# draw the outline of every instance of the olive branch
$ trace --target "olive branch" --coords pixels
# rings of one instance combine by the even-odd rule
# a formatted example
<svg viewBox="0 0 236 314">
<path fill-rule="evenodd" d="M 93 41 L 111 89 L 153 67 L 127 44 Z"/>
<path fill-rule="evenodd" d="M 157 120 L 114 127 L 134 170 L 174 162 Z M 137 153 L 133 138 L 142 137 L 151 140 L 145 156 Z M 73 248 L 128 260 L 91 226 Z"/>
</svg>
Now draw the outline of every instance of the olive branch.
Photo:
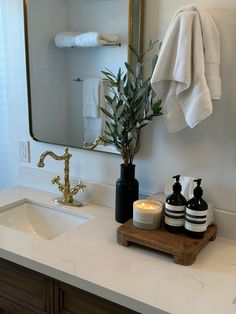
<svg viewBox="0 0 236 314">
<path fill-rule="evenodd" d="M 125 164 L 132 164 L 136 153 L 141 129 L 147 125 L 153 118 L 153 117 L 162 115 L 161 108 L 161 100 L 159 99 L 155 100 L 156 97 L 151 87 L 151 78 L 158 56 L 156 55 L 151 59 L 152 63 L 152 70 L 147 79 L 143 80 L 144 64 L 144 58 L 153 48 L 156 43 L 151 41 L 148 48 L 144 53 L 138 54 L 136 50 L 131 46 L 128 47 L 136 57 L 137 62 L 134 70 L 126 61 L 125 63 L 126 73 L 122 73 L 121 68 L 118 71 L 117 76 L 108 69 L 102 72 L 105 76 L 109 86 L 109 95 L 105 95 L 106 103 L 106 108 L 100 107 L 101 110 L 106 117 L 105 123 L 106 129 L 104 132 L 104 136 L 101 137 L 101 141 L 105 144 L 113 145 L 120 152 Z"/>
</svg>

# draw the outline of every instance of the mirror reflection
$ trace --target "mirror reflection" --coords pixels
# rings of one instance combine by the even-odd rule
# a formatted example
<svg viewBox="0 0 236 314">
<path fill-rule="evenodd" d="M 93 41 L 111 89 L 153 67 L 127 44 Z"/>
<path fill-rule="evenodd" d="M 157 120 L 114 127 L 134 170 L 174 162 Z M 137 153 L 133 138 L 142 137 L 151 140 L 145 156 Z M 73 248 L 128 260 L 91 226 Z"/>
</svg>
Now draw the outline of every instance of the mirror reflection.
<svg viewBox="0 0 236 314">
<path fill-rule="evenodd" d="M 31 136 L 38 141 L 66 146 L 82 148 L 85 142 L 93 144 L 97 137 L 104 134 L 105 118 L 98 108 L 105 105 L 105 94 L 109 92 L 108 87 L 101 72 L 107 68 L 116 74 L 118 69 L 124 67 L 124 63 L 128 60 L 131 65 L 136 65 L 129 52 L 128 45 L 133 45 L 137 50 L 141 50 L 143 1 L 137 0 L 24 0 L 25 12 L 26 42 L 27 59 L 28 88 Z M 113 147 L 98 145 L 96 149 L 101 151 L 116 152 Z"/>
</svg>

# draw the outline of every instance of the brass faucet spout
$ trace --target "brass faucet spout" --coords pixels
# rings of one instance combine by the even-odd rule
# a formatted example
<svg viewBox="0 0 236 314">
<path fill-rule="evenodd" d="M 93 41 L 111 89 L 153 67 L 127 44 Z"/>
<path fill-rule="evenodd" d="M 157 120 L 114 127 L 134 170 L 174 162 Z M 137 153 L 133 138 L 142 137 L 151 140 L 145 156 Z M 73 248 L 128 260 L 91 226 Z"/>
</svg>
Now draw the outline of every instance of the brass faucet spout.
<svg viewBox="0 0 236 314">
<path fill-rule="evenodd" d="M 45 163 L 41 161 L 38 161 L 40 162 L 36 165 L 39 167 L 43 168 L 45 165 Z"/>
<path fill-rule="evenodd" d="M 66 162 L 67 158 L 69 160 L 72 156 L 72 155 L 68 153 L 68 148 L 66 148 L 65 151 L 65 153 L 61 156 L 56 155 L 54 152 L 50 151 L 45 151 L 45 152 L 41 154 L 40 159 L 38 165 L 40 167 L 44 167 L 45 165 L 44 161 L 47 156 L 49 156 L 56 160 L 65 160 Z"/>
</svg>

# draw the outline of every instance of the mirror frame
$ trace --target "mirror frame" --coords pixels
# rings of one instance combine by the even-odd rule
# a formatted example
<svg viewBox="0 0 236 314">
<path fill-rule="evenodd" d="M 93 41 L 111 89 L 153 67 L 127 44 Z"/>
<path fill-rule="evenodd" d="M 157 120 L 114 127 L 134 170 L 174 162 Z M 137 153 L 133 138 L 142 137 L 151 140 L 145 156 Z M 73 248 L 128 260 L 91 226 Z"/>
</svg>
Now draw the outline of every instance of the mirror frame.
<svg viewBox="0 0 236 314">
<path fill-rule="evenodd" d="M 28 10 L 28 0 L 23 0 L 24 24 L 25 46 L 26 78 L 27 76 L 27 86 L 28 106 L 29 132 L 32 139 L 37 142 L 56 145 L 65 147 L 66 146 L 79 149 L 88 150 L 88 149 L 81 147 L 50 142 L 38 140 L 33 134 L 32 115 L 32 99 L 31 86 L 30 63 L 29 41 Z M 137 53 L 142 53 L 143 49 L 143 38 L 144 16 L 144 0 L 129 0 L 129 12 L 128 17 L 129 15 L 128 28 L 128 45 L 133 45 L 134 35 L 135 31 L 138 29 L 139 34 L 137 42 L 134 48 L 139 52 Z M 133 68 L 136 62 L 135 57 L 132 53 L 128 47 L 127 58 L 129 63 Z M 134 17 L 135 11 L 138 7 L 139 13 L 134 25 Z M 94 150 L 92 151 L 99 152 L 103 152 L 109 154 L 117 154 L 115 153 L 106 151 Z M 119 152 L 116 153 L 119 154 Z"/>
</svg>

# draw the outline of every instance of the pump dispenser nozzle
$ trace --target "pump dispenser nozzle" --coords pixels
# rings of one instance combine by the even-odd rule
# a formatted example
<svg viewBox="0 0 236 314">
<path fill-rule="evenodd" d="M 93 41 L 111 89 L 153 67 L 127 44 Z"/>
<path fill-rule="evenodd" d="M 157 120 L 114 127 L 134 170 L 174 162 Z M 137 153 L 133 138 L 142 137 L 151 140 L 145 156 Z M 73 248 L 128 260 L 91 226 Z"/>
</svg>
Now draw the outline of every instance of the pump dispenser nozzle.
<svg viewBox="0 0 236 314">
<path fill-rule="evenodd" d="M 174 180 L 175 178 L 178 183 L 180 179 L 180 175 L 175 175 L 177 176 L 173 176 L 173 178 Z"/>
<path fill-rule="evenodd" d="M 197 185 L 194 189 L 194 193 L 193 191 L 194 197 L 201 198 L 203 194 L 203 191 L 200 185 L 201 185 L 201 183 L 202 179 L 200 178 L 193 181 L 197 183 Z"/>
<path fill-rule="evenodd" d="M 197 182 L 197 186 L 200 186 L 202 181 L 202 179 L 200 178 L 193 181 L 196 182 Z"/>
<path fill-rule="evenodd" d="M 176 182 L 173 186 L 173 192 L 178 194 L 179 193 L 181 192 L 182 188 L 181 184 L 179 183 L 180 177 L 180 175 L 177 175 L 172 178 L 177 180 L 176 181 Z"/>
</svg>

